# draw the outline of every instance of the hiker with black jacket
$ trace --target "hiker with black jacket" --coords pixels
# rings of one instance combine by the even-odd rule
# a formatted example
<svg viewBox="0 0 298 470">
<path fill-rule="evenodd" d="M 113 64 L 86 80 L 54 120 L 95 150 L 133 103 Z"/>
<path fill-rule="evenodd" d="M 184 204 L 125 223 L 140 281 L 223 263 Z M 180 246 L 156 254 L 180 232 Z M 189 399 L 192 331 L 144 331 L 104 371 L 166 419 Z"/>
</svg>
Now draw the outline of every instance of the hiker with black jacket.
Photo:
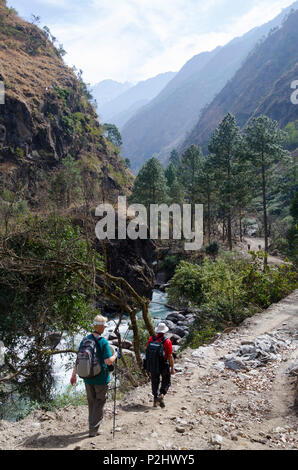
<svg viewBox="0 0 298 470">
<path fill-rule="evenodd" d="M 168 391 L 171 384 L 171 375 L 175 375 L 174 366 L 173 349 L 171 340 L 164 337 L 169 330 L 165 323 L 160 323 L 156 330 L 156 336 L 151 336 L 148 341 L 146 351 L 145 368 L 151 374 L 152 390 L 154 401 L 154 407 L 158 407 L 158 403 L 163 409 L 165 407 L 164 398 Z"/>
<path fill-rule="evenodd" d="M 80 358 L 86 357 L 85 364 L 82 360 L 83 366 L 87 371 L 92 353 L 92 347 L 97 356 L 91 365 L 92 370 L 89 374 L 89 378 L 84 378 L 84 380 L 87 396 L 89 412 L 89 437 L 93 437 L 97 435 L 100 424 L 103 418 L 103 409 L 106 401 L 106 397 L 108 389 L 108 384 L 111 380 L 108 367 L 112 365 L 117 360 L 117 352 L 113 355 L 111 352 L 108 341 L 101 336 L 105 330 L 107 319 L 100 315 L 95 317 L 93 324 L 94 328 L 94 332 L 83 339 L 80 345 L 78 357 L 70 380 L 72 387 L 76 384 Z M 87 377 L 87 372 L 83 376 Z"/>
</svg>

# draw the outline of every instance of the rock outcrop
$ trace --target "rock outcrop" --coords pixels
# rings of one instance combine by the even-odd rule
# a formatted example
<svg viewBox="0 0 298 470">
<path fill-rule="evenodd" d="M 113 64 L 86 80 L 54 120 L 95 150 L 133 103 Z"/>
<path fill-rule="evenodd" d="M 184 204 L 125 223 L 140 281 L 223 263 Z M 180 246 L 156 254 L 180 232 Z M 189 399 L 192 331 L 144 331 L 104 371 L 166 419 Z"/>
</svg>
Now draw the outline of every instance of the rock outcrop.
<svg viewBox="0 0 298 470">
<path fill-rule="evenodd" d="M 24 185 L 27 189 L 26 195 L 29 200 L 35 200 L 37 176 L 42 170 L 46 172 L 59 166 L 63 158 L 69 155 L 82 162 L 83 169 L 100 181 L 103 189 L 111 198 L 114 192 L 125 187 L 130 189 L 133 177 L 119 156 L 116 148 L 104 138 L 102 128 L 97 119 L 96 113 L 90 102 L 90 95 L 80 75 L 65 65 L 62 59 L 63 52 L 52 44 L 50 33 L 20 19 L 13 9 L 7 7 L 5 0 L 0 0 L 0 80 L 4 82 L 5 90 L 5 104 L 0 105 L 0 175 L 15 174 L 18 179 L 22 179 Z"/>
</svg>

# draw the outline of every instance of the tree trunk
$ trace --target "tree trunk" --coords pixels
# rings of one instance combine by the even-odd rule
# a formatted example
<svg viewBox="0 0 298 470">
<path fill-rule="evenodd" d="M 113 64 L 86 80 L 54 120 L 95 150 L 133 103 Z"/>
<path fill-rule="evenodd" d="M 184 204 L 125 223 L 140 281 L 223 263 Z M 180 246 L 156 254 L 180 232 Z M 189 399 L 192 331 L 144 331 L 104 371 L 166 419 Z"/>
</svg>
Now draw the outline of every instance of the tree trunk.
<svg viewBox="0 0 298 470">
<path fill-rule="evenodd" d="M 264 261 L 264 268 L 266 268 L 268 263 L 267 259 L 268 251 L 269 253 L 268 232 L 268 225 L 267 208 L 266 187 L 266 177 L 265 173 L 264 156 L 263 151 L 262 154 L 262 185 L 263 203 L 264 223 L 264 228 L 265 248 L 265 253 L 266 255 Z"/>
<path fill-rule="evenodd" d="M 231 172 L 230 161 L 229 159 L 228 168 L 228 183 L 229 187 L 228 194 L 228 217 L 227 221 L 228 225 L 228 234 L 227 232 L 228 237 L 229 247 L 230 251 L 232 251 L 232 228 L 231 205 Z"/>
<path fill-rule="evenodd" d="M 208 224 L 208 240 L 209 246 L 211 243 L 211 229 L 210 212 L 210 193 L 208 190 L 208 204 L 207 202 L 208 208 L 207 218 Z"/>
</svg>

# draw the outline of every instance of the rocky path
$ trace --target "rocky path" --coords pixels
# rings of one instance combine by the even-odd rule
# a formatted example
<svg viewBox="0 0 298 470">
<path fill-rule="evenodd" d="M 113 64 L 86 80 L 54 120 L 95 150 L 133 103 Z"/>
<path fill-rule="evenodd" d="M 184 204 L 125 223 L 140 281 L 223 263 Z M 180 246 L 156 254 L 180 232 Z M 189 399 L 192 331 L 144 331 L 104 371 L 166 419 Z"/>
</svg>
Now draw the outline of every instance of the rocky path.
<svg viewBox="0 0 298 470">
<path fill-rule="evenodd" d="M 238 244 L 237 247 L 243 254 L 247 253 L 249 244 L 251 250 L 256 252 L 259 251 L 261 246 L 261 250 L 265 251 L 265 243 L 264 238 L 249 237 L 245 237 L 243 242 Z M 285 263 L 285 261 L 278 257 L 269 255 L 268 258 L 268 263 L 272 265 L 280 265 Z"/>
<path fill-rule="evenodd" d="M 210 346 L 185 351 L 182 358 L 177 362 L 177 373 L 173 378 L 171 390 L 167 396 L 165 409 L 153 408 L 149 386 L 132 391 L 118 404 L 116 438 L 112 441 L 112 403 L 108 403 L 101 434 L 95 438 L 87 438 L 87 407 L 71 407 L 52 413 L 35 412 L 20 423 L 0 422 L 0 449 L 89 449 L 100 450 L 124 449 L 166 450 L 227 449 L 298 449 L 298 419 L 293 408 L 297 376 L 288 374 L 294 363 L 297 367 L 298 351 L 298 290 L 286 299 L 244 322 L 240 327 L 222 335 Z"/>
</svg>

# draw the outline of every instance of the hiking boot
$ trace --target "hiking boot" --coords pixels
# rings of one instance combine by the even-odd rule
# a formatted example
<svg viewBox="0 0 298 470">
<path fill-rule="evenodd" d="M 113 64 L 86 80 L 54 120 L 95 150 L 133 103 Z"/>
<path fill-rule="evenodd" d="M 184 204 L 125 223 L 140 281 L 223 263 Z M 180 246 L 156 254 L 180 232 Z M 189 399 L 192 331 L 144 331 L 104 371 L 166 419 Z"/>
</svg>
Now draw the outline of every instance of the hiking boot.
<svg viewBox="0 0 298 470">
<path fill-rule="evenodd" d="M 160 396 L 159 394 L 158 401 L 161 408 L 165 408 L 164 397 L 164 396 L 162 393 Z"/>
<path fill-rule="evenodd" d="M 153 406 L 156 407 L 158 406 L 158 398 L 154 398 L 154 401 Z"/>
<path fill-rule="evenodd" d="M 101 430 L 94 430 L 96 431 L 91 431 L 89 432 L 89 436 L 90 438 L 95 437 L 96 437 L 101 434 L 102 434 L 103 431 Z"/>
</svg>

